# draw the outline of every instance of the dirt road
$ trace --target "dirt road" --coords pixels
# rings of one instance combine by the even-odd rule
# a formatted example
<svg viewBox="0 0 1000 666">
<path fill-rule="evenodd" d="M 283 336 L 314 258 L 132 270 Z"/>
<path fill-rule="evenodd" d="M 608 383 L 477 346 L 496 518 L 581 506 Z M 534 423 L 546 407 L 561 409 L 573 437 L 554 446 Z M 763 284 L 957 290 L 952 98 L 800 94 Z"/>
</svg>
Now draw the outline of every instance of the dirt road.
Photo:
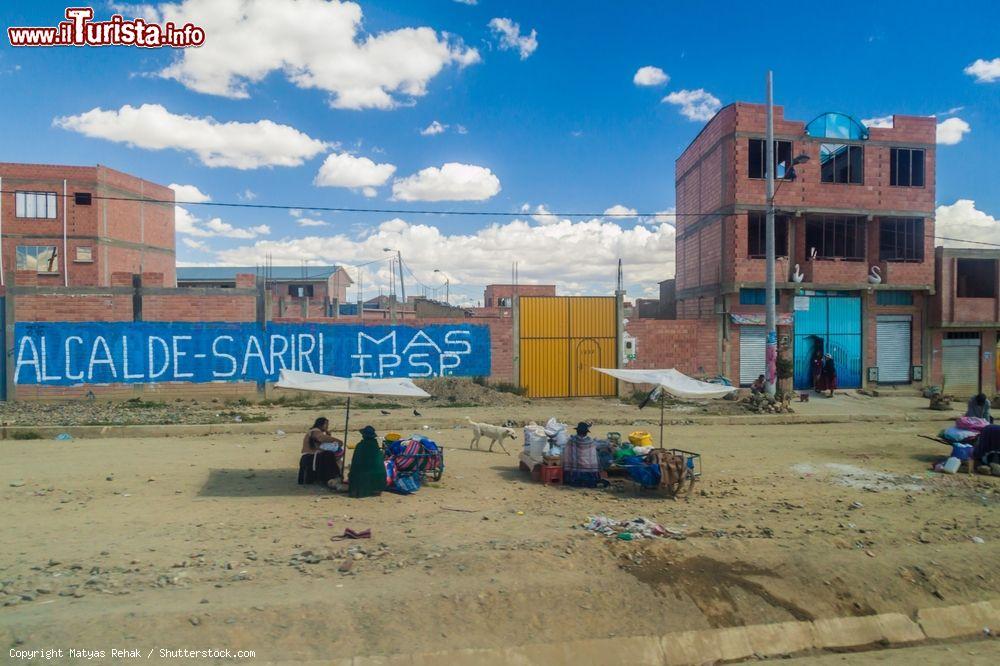
<svg viewBox="0 0 1000 666">
<path fill-rule="evenodd" d="M 100 440 L 3 442 L 0 527 L 6 539 L 0 554 L 0 639 L 19 648 L 75 647 L 96 650 L 194 647 L 255 651 L 257 658 L 277 660 L 496 646 L 593 637 L 659 634 L 679 630 L 897 611 L 997 598 L 1000 582 L 992 571 L 1000 557 L 1000 478 L 933 475 L 925 470 L 945 448 L 915 436 L 941 427 L 932 423 L 669 427 L 667 443 L 703 453 L 706 477 L 689 499 L 677 501 L 638 493 L 542 487 L 517 470 L 515 457 L 466 450 L 467 429 L 420 430 L 448 448 L 445 478 L 412 496 L 354 500 L 294 484 L 301 434 Z M 616 541 L 579 529 L 589 514 L 619 518 L 644 516 L 685 533 L 684 540 Z M 369 541 L 330 541 L 347 527 L 373 529 Z M 400 432 L 419 427 L 421 418 L 393 419 Z"/>
</svg>

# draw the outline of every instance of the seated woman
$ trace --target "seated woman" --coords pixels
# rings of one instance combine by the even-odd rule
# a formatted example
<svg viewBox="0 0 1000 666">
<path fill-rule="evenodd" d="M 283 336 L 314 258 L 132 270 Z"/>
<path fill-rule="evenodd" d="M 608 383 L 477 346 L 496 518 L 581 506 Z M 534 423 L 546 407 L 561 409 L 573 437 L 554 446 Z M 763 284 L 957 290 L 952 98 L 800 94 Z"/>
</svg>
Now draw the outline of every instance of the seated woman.
<svg viewBox="0 0 1000 666">
<path fill-rule="evenodd" d="M 980 418 L 993 423 L 993 419 L 990 414 L 990 402 L 984 394 L 980 393 L 969 400 L 967 407 L 966 416 Z"/>
<path fill-rule="evenodd" d="M 362 497 L 377 496 L 386 488 L 386 470 L 384 460 L 375 429 L 369 425 L 359 431 L 362 436 L 362 440 L 355 448 L 348 476 L 350 496 L 358 498 Z"/>
<path fill-rule="evenodd" d="M 563 475 L 563 482 L 569 485 L 585 487 L 607 486 L 608 482 L 600 478 L 596 441 L 589 436 L 590 426 L 582 421 L 576 428 L 576 434 L 571 436 L 562 453 Z"/>
<path fill-rule="evenodd" d="M 341 470 L 344 453 L 343 448 L 343 441 L 329 433 L 329 420 L 323 416 L 316 419 L 312 427 L 304 436 L 302 446 L 298 479 L 299 484 L 315 483 L 328 486 L 339 485 L 341 478 Z"/>
<path fill-rule="evenodd" d="M 764 392 L 766 388 L 765 376 L 762 373 L 752 384 L 750 388 L 752 394 L 759 394 Z"/>
</svg>

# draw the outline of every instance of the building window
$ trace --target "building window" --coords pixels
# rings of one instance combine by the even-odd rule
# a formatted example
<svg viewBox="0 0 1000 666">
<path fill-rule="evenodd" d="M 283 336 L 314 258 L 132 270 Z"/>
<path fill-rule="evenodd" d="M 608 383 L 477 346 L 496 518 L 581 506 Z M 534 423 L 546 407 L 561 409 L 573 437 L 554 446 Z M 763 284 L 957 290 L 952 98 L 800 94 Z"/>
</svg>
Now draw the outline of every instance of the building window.
<svg viewBox="0 0 1000 666">
<path fill-rule="evenodd" d="M 766 290 L 762 288 L 741 288 L 739 294 L 739 301 L 741 305 L 764 305 L 766 298 Z M 775 291 L 775 303 L 777 306 L 780 302 L 780 292 Z"/>
<path fill-rule="evenodd" d="M 957 297 L 972 298 L 996 298 L 997 272 L 996 259 L 968 259 L 958 258 L 956 268 L 957 286 L 956 293 Z"/>
<path fill-rule="evenodd" d="M 749 212 L 748 217 L 748 233 L 747 256 L 751 258 L 762 258 L 766 256 L 766 214 L 758 212 Z M 788 217 L 783 215 L 775 215 L 775 256 L 787 256 Z"/>
<path fill-rule="evenodd" d="M 886 261 L 923 261 L 924 255 L 924 245 L 923 218 L 886 218 L 879 221 L 880 237 L 879 253 L 880 259 Z"/>
<path fill-rule="evenodd" d="M 957 331 L 953 332 L 947 332 L 945 336 L 946 339 L 980 339 L 980 333 L 976 332 L 968 331 Z"/>
<path fill-rule="evenodd" d="M 92 246 L 78 246 L 75 250 L 75 257 L 74 261 L 77 263 L 93 263 Z"/>
<path fill-rule="evenodd" d="M 820 159 L 821 181 L 827 183 L 863 184 L 863 147 L 858 145 L 842 144 L 831 144 L 823 143 L 820 148 Z"/>
<path fill-rule="evenodd" d="M 876 299 L 877 305 L 884 306 L 911 306 L 913 303 L 913 294 L 909 291 L 887 290 L 881 290 L 876 292 Z"/>
<path fill-rule="evenodd" d="M 56 193 L 52 192 L 39 192 L 17 191 L 15 195 L 15 215 L 19 218 L 40 218 L 55 219 L 57 214 Z"/>
<path fill-rule="evenodd" d="M 497 300 L 498 307 L 512 307 L 512 297 L 498 297 Z"/>
<path fill-rule="evenodd" d="M 309 284 L 307 285 L 302 285 L 290 284 L 288 287 L 288 294 L 291 296 L 301 298 L 311 298 L 314 294 L 314 285 Z"/>
<path fill-rule="evenodd" d="M 819 216 L 806 219 L 806 244 L 808 255 L 824 259 L 836 259 L 863 260 L 865 256 L 865 227 L 863 218 L 846 216 Z"/>
<path fill-rule="evenodd" d="M 40 274 L 58 273 L 58 255 L 56 246 L 16 246 L 16 269 L 20 271 L 35 271 Z"/>
<path fill-rule="evenodd" d="M 890 185 L 906 187 L 924 187 L 924 182 L 925 150 L 919 149 L 890 148 Z"/>
<path fill-rule="evenodd" d="M 766 140 L 750 138 L 749 145 L 748 174 L 749 178 L 761 179 L 766 177 L 765 167 L 766 163 Z M 774 161 L 776 178 L 784 178 L 792 159 L 792 142 L 774 140 Z"/>
<path fill-rule="evenodd" d="M 76 192 L 74 195 L 74 201 L 75 205 L 88 206 L 92 205 L 92 194 L 88 192 Z"/>
</svg>

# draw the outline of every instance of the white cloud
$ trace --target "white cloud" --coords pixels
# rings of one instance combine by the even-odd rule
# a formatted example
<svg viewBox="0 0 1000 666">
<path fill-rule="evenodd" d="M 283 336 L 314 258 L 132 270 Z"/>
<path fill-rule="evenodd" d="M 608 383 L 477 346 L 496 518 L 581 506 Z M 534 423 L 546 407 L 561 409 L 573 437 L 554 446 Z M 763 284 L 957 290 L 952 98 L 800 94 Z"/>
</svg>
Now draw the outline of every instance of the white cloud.
<svg viewBox="0 0 1000 666">
<path fill-rule="evenodd" d="M 570 222 L 570 220 L 564 218 L 560 218 L 549 211 L 548 207 L 544 204 L 538 204 L 532 213 L 531 205 L 526 203 L 521 206 L 521 212 L 529 214 L 534 221 L 540 224 L 545 225 L 553 224 L 561 222 Z"/>
<path fill-rule="evenodd" d="M 54 118 L 53 125 L 94 138 L 99 138 L 151 150 L 172 149 L 191 152 L 206 166 L 251 169 L 267 166 L 297 166 L 325 149 L 328 143 L 314 139 L 292 127 L 267 120 L 252 122 L 220 122 L 209 116 L 201 117 L 173 114 L 159 104 L 144 104 L 139 107 L 126 105 L 117 110 L 94 109 L 78 115 Z"/>
<path fill-rule="evenodd" d="M 184 185 L 172 183 L 168 187 L 175 191 L 175 199 L 180 202 L 189 203 L 201 203 L 211 201 L 211 197 L 200 191 L 195 185 Z"/>
<path fill-rule="evenodd" d="M 186 208 L 182 206 L 175 206 L 175 230 L 178 234 L 205 238 L 212 237 L 221 237 L 246 240 L 254 239 L 262 235 L 267 235 L 271 232 L 269 225 L 259 225 L 246 228 L 239 228 L 216 217 L 206 221 L 197 217 Z"/>
<path fill-rule="evenodd" d="M 530 34 L 521 34 L 519 25 L 508 18 L 492 18 L 488 25 L 499 39 L 499 46 L 501 50 L 518 50 L 522 60 L 527 59 L 538 47 L 536 30 L 532 29 Z"/>
<path fill-rule="evenodd" d="M 383 247 L 403 247 L 406 263 L 425 284 L 436 284 L 432 269 L 447 268 L 453 294 L 472 301 L 482 297 L 482 285 L 509 281 L 511 261 L 518 260 L 520 279 L 526 283 L 557 283 L 563 293 L 609 294 L 613 291 L 618 258 L 623 259 L 626 270 L 626 282 L 631 293 L 638 294 L 651 285 L 674 274 L 674 229 L 667 224 L 622 226 L 614 221 L 598 219 L 576 222 L 561 220 L 554 224 L 538 225 L 520 219 L 467 232 L 447 233 L 432 225 L 411 223 L 399 218 L 385 221 L 360 237 L 345 233 L 261 241 L 217 252 L 215 258 L 219 263 L 237 265 L 259 262 L 269 255 L 275 264 L 290 263 L 297 264 L 304 260 L 327 261 L 333 256 L 349 265 L 383 257 Z M 388 266 L 384 263 L 362 268 L 367 297 L 388 286 Z M 569 257 L 586 257 L 586 261 L 552 261 L 554 255 Z"/>
<path fill-rule="evenodd" d="M 458 134 L 463 135 L 468 134 L 468 130 L 464 125 L 458 124 L 456 125 L 455 126 L 455 130 Z"/>
<path fill-rule="evenodd" d="M 247 201 L 247 202 L 255 200 L 257 198 L 257 194 L 253 191 L 248 188 L 237 193 L 237 198 L 241 201 Z"/>
<path fill-rule="evenodd" d="M 205 242 L 196 240 L 191 238 L 186 237 L 181 239 L 184 245 L 192 249 L 197 250 L 203 252 L 209 252 L 210 250 L 209 246 Z"/>
<path fill-rule="evenodd" d="M 303 214 L 303 209 L 293 208 L 288 211 L 290 216 L 297 218 L 302 216 Z"/>
<path fill-rule="evenodd" d="M 497 194 L 501 188 L 499 179 L 487 168 L 479 166 L 452 162 L 439 167 L 427 167 L 414 174 L 394 181 L 392 190 L 394 199 L 405 201 L 480 201 L 488 199 Z"/>
<path fill-rule="evenodd" d="M 634 84 L 638 86 L 657 86 L 665 84 L 669 81 L 669 77 L 661 68 L 653 66 L 643 66 L 637 70 L 633 78 Z"/>
<path fill-rule="evenodd" d="M 618 219 L 621 219 L 627 217 L 633 217 L 637 215 L 637 211 L 635 208 L 631 208 L 621 204 L 615 204 L 605 210 L 603 214 L 606 216 L 612 216 Z"/>
<path fill-rule="evenodd" d="M 470 6 L 474 6 L 478 4 L 478 0 L 453 0 L 458 3 L 463 4 Z"/>
<path fill-rule="evenodd" d="M 969 241 L 1000 244 L 1000 220 L 989 214 L 977 209 L 973 200 L 967 199 L 959 199 L 950 205 L 939 205 L 936 210 L 935 229 L 938 237 L 963 239 Z M 938 240 L 936 244 L 953 247 L 984 248 L 981 244 L 949 240 Z"/>
<path fill-rule="evenodd" d="M 670 207 L 669 209 L 656 212 L 652 219 L 654 222 L 661 224 L 668 224 L 675 227 L 676 225 L 676 207 Z"/>
<path fill-rule="evenodd" d="M 297 219 L 297 224 L 302 227 L 314 227 L 329 226 L 329 223 L 322 220 L 302 217 Z"/>
<path fill-rule="evenodd" d="M 944 145 L 954 145 L 962 141 L 965 134 L 971 131 L 970 125 L 963 119 L 956 117 L 951 117 L 937 124 L 936 135 L 936 143 Z"/>
<path fill-rule="evenodd" d="M 420 135 L 427 136 L 437 135 L 443 133 L 447 130 L 448 126 L 443 124 L 436 120 L 434 120 L 427 127 L 420 131 Z"/>
<path fill-rule="evenodd" d="M 886 115 L 888 116 L 883 116 L 865 119 L 862 120 L 862 124 L 869 128 L 893 128 L 893 115 Z"/>
<path fill-rule="evenodd" d="M 691 121 L 708 121 L 721 109 L 721 101 L 715 96 L 703 89 L 699 88 L 695 90 L 682 90 L 670 93 L 662 99 L 662 103 L 669 103 L 680 107 L 680 113 Z"/>
<path fill-rule="evenodd" d="M 964 69 L 965 73 L 976 78 L 976 81 L 982 83 L 991 83 L 1000 80 L 1000 57 L 990 60 L 978 59 Z"/>
<path fill-rule="evenodd" d="M 340 187 L 352 189 L 360 189 L 364 196 L 370 198 L 377 195 L 376 187 L 383 185 L 392 177 L 396 170 L 396 166 L 388 163 L 377 163 L 366 157 L 357 157 L 347 153 L 332 153 L 325 159 L 314 180 L 315 186 L 330 187 Z"/>
<path fill-rule="evenodd" d="M 203 27 L 208 37 L 200 48 L 182 49 L 173 62 L 158 73 L 198 92 L 234 98 L 248 98 L 248 85 L 260 82 L 271 73 L 278 72 L 298 87 L 318 89 L 330 93 L 330 106 L 343 109 L 390 108 L 426 94 L 428 83 L 448 65 L 463 67 L 480 61 L 478 50 L 464 47 L 460 39 L 429 27 L 405 28 L 370 34 L 362 30 L 362 8 L 356 3 L 330 0 L 184 0 L 156 6 L 156 19 L 181 25 L 190 22 Z"/>
</svg>

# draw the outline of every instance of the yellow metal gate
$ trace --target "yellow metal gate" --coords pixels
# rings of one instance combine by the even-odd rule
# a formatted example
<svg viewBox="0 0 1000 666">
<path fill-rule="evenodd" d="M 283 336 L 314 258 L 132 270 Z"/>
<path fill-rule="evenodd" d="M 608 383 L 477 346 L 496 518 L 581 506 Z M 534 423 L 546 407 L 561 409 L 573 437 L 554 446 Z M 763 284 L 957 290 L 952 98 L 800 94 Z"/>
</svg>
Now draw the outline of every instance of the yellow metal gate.
<svg viewBox="0 0 1000 666">
<path fill-rule="evenodd" d="M 520 382 L 530 397 L 560 397 L 615 396 L 615 379 L 593 371 L 594 367 L 617 368 L 617 337 L 616 302 L 614 297 L 521 297 L 519 318 L 520 338 Z"/>
</svg>

